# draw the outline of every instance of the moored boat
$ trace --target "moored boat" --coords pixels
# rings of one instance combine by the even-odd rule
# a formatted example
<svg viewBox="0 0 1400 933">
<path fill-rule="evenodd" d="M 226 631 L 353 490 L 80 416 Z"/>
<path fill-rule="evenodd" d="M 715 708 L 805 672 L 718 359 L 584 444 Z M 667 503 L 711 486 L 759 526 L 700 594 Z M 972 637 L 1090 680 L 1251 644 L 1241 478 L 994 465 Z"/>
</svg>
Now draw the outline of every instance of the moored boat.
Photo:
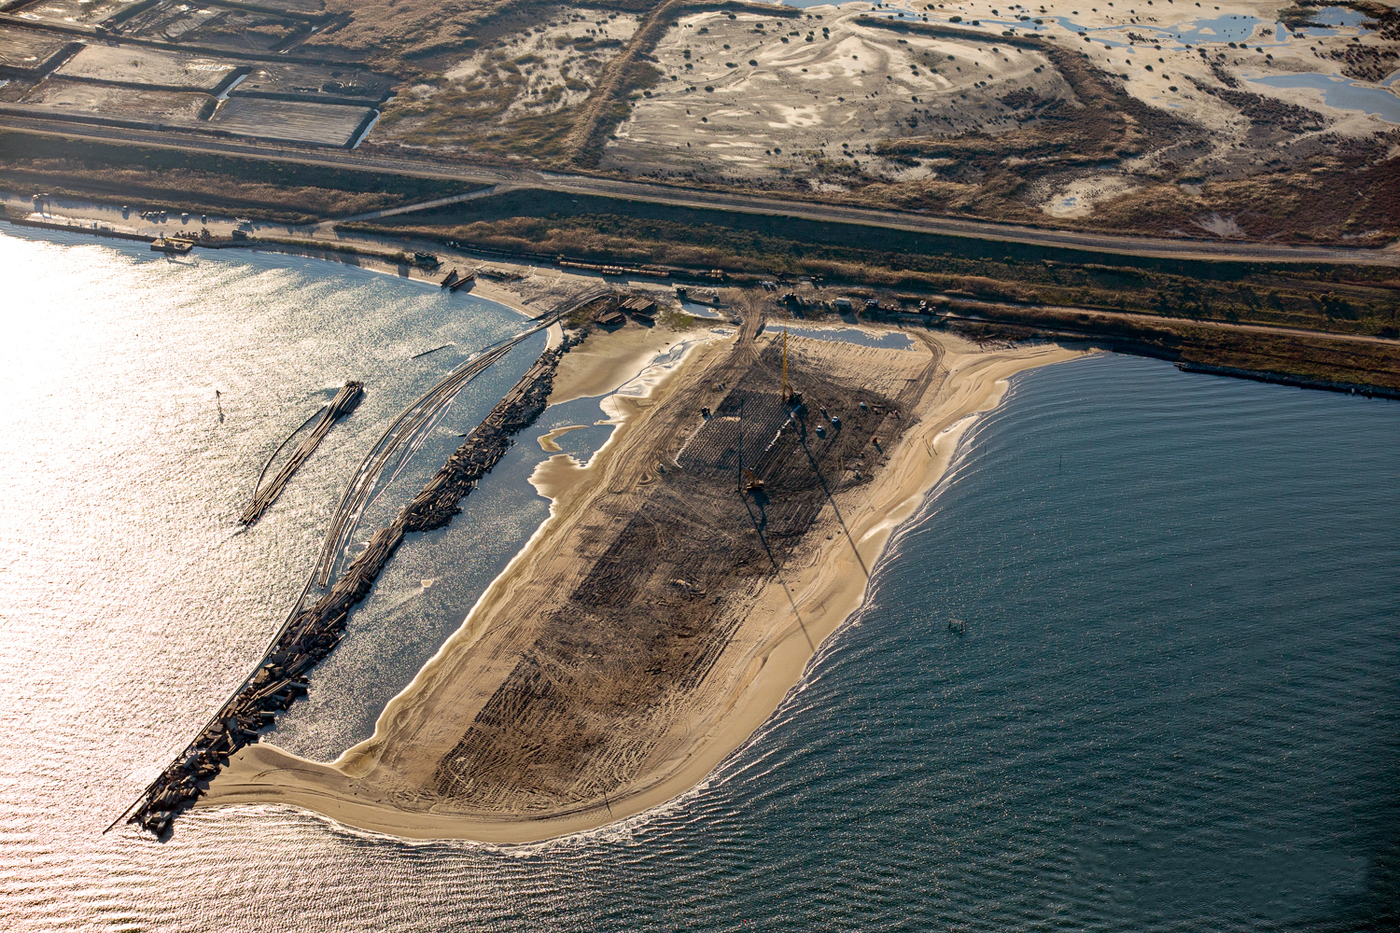
<svg viewBox="0 0 1400 933">
<path fill-rule="evenodd" d="M 150 250 L 178 255 L 188 254 L 194 246 L 194 241 L 184 239 L 161 237 L 151 243 Z"/>
</svg>

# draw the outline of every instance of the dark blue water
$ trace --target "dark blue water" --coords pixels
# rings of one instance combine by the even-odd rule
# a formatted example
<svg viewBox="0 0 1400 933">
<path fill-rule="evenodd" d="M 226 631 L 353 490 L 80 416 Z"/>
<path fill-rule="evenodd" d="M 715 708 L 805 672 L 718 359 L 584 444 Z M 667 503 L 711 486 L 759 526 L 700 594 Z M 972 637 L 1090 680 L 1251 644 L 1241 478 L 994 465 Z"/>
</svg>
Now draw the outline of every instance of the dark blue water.
<svg viewBox="0 0 1400 933">
<path fill-rule="evenodd" d="M 1008 403 L 970 438 L 958 472 L 883 558 L 868 606 L 726 781 L 744 812 L 740 862 L 771 890 L 755 922 L 787 929 L 1362 929 L 1400 903 L 1396 842 L 1400 837 L 1400 584 L 1400 406 L 1181 374 L 1162 363 L 1107 357 L 1026 376 Z M 950 617 L 967 622 L 966 635 L 947 631 Z"/>
<path fill-rule="evenodd" d="M 466 844 L 410 844 L 347 832 L 293 812 L 260 807 L 196 815 L 160 860 L 188 875 L 180 855 L 205 845 L 300 929 L 638 930 L 1385 930 L 1400 899 L 1400 586 L 1396 580 L 1400 519 L 1400 405 L 1177 372 L 1161 362 L 1101 356 L 1029 374 L 1015 382 L 1011 398 L 966 440 L 958 468 L 880 561 L 866 609 L 825 647 L 806 679 L 756 737 L 704 785 L 663 811 L 590 835 L 510 851 Z M 266 853 L 296 848 L 304 871 L 328 876 L 290 885 Z M 233 910 L 245 927 L 261 916 L 253 903 Z M 964 635 L 948 631 L 951 617 L 967 623 Z"/>
<path fill-rule="evenodd" d="M 1324 100 L 1328 106 L 1359 111 L 1378 116 L 1390 123 L 1400 123 L 1400 98 L 1383 87 L 1321 74 L 1258 76 L 1242 73 L 1243 77 L 1252 82 L 1276 88 L 1308 88 L 1322 91 Z"/>
<path fill-rule="evenodd" d="M 462 843 L 412 843 L 354 832 L 289 808 L 247 807 L 188 813 L 166 845 L 126 828 L 100 831 L 128 802 L 147 758 L 166 760 L 155 734 L 182 741 L 223 678 L 237 680 L 302 577 L 318 514 L 386 408 L 391 363 L 445 340 L 433 329 L 510 325 L 408 284 L 280 257 L 216 257 L 190 273 L 94 246 L 56 246 L 59 271 L 108 262 L 138 290 L 85 292 L 78 324 L 61 315 L 77 285 L 40 290 L 63 299 L 41 316 L 9 321 L 15 352 L 0 380 L 8 379 L 11 492 L 0 504 L 0 645 L 6 658 L 5 755 L 0 760 L 0 930 L 318 931 L 913 930 L 1329 931 L 1395 929 L 1400 875 L 1400 404 L 1178 373 L 1163 363 L 1107 355 L 1029 373 L 966 440 L 956 470 L 878 562 L 867 607 L 825 645 L 806 678 L 756 736 L 698 788 L 666 808 L 590 834 L 512 850 Z M 363 730 L 388 684 L 476 598 L 462 580 L 490 578 L 492 558 L 468 545 L 526 533 L 545 505 L 522 481 L 539 445 L 526 435 L 445 534 L 401 548 L 340 668 L 327 665 L 308 710 L 343 687 L 342 704 L 288 724 L 306 749 L 335 745 L 318 727 L 353 720 Z M 313 286 L 374 321 L 420 309 L 375 365 L 377 394 L 336 432 L 253 535 L 229 531 L 256 467 L 319 391 L 343 382 L 341 351 L 327 342 L 305 376 L 294 309 L 314 306 Z M 150 332 L 151 308 L 202 283 L 250 299 L 226 310 L 172 304 Z M 368 325 L 349 357 L 359 375 L 382 338 Z M 96 406 L 63 365 L 122 395 Z M 590 411 L 548 412 L 538 432 L 561 420 L 590 424 Z M 575 431 L 560 444 L 586 453 L 593 435 Z M 183 463 L 186 488 L 169 492 L 171 465 Z M 483 383 L 462 410 L 504 391 Z M 220 420 L 210 382 L 218 376 L 228 420 Z M 292 517 L 301 531 L 266 547 Z M 280 367 L 243 376 L 249 359 Z"/>
<path fill-rule="evenodd" d="M 674 813 L 637 828 L 628 845 L 587 844 L 585 860 L 556 849 L 523 860 L 516 884 L 540 870 L 551 881 L 529 885 L 500 920 L 551 929 L 1015 930 L 1060 929 L 1162 930 L 1375 929 L 1400 900 L 1396 842 L 1400 837 L 1400 587 L 1396 581 L 1400 518 L 1400 405 L 1182 374 L 1161 363 L 1110 356 L 1057 367 L 1019 379 L 1013 397 L 968 440 L 961 467 L 882 559 L 866 610 L 837 638 L 760 737 Z M 559 909 L 589 891 L 586 920 Z M 950 617 L 966 622 L 965 635 L 948 631 Z"/>
</svg>

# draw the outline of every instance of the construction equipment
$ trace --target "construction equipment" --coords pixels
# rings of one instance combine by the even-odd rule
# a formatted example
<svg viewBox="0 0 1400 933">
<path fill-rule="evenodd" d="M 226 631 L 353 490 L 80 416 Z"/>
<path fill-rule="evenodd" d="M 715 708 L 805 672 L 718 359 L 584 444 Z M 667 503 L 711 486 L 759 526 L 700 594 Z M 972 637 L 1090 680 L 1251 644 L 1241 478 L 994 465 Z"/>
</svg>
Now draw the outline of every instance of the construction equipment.
<svg viewBox="0 0 1400 933">
<path fill-rule="evenodd" d="M 792 388 L 788 380 L 787 337 L 787 329 L 788 319 L 785 313 L 782 340 L 782 373 L 781 396 L 785 403 L 794 409 L 801 408 L 803 403 L 803 395 Z"/>
<path fill-rule="evenodd" d="M 742 472 L 747 479 L 745 487 L 746 491 L 760 491 L 764 489 L 764 481 L 756 476 L 753 471 L 747 468 L 742 468 Z"/>
</svg>

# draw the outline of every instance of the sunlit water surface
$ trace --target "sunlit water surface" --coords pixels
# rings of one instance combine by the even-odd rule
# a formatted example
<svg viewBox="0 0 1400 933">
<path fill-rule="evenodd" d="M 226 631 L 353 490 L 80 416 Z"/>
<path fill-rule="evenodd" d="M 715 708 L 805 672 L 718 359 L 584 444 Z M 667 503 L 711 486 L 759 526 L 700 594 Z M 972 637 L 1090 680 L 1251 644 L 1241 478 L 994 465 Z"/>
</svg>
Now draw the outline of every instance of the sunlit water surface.
<svg viewBox="0 0 1400 933">
<path fill-rule="evenodd" d="M 803 681 L 754 739 L 697 789 L 661 811 L 585 836 L 517 849 L 373 838 L 288 809 L 243 808 L 188 814 L 165 845 L 125 828 L 101 831 L 244 674 L 301 584 L 345 478 L 389 419 L 469 350 L 521 329 L 521 318 L 499 307 L 377 274 L 280 256 L 217 253 L 180 266 L 130 247 L 1 234 L 0 262 L 7 290 L 0 356 L 0 463 L 9 486 L 0 503 L 0 661 L 8 688 L 0 713 L 0 918 L 14 930 L 1126 930 L 1378 929 L 1400 899 L 1399 583 L 1400 405 L 1180 373 L 1162 363 L 1105 355 L 1018 377 L 1007 402 L 966 438 L 956 469 L 879 561 L 866 608 L 825 646 Z M 528 431 L 450 529 L 409 540 L 275 739 L 304 754 L 328 758 L 367 733 L 385 700 L 403 686 L 546 512 L 526 483 L 544 429 L 591 417 L 577 402 Z M 240 534 L 234 521 L 271 449 L 349 377 L 368 383 L 365 405 L 336 429 L 256 529 Z M 467 390 L 439 428 L 435 457 L 487 410 L 540 349 L 533 342 Z M 594 447 L 603 435 L 578 430 L 559 439 Z M 450 341 L 452 354 L 412 355 Z"/>
</svg>

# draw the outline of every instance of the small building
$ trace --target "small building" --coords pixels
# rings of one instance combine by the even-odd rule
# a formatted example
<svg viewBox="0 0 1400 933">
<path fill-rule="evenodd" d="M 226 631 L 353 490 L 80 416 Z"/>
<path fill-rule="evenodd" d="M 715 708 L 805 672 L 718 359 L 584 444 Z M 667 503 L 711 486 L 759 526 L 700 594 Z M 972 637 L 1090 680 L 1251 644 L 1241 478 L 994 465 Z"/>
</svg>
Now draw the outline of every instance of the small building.
<svg viewBox="0 0 1400 933">
<path fill-rule="evenodd" d="M 853 304 L 848 298 L 838 298 L 833 301 L 833 307 L 840 312 L 849 312 L 853 311 Z"/>
</svg>

